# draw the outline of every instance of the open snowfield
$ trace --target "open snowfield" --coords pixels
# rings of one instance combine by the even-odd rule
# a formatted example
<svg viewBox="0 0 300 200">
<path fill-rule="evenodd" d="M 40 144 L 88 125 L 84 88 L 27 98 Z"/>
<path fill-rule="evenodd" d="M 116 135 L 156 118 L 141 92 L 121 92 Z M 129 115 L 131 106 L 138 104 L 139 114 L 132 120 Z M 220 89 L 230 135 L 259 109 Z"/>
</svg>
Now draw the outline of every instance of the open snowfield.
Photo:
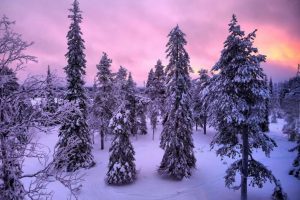
<svg viewBox="0 0 300 200">
<path fill-rule="evenodd" d="M 163 155 L 163 150 L 159 148 L 159 136 L 162 128 L 160 125 L 155 133 L 155 141 L 152 140 L 152 132 L 148 123 L 148 135 L 143 136 L 139 135 L 137 141 L 136 138 L 131 138 L 136 154 L 136 167 L 138 171 L 137 179 L 133 184 L 122 186 L 111 186 L 106 184 L 104 180 L 106 176 L 108 162 L 110 139 L 105 140 L 105 150 L 100 150 L 100 140 L 99 135 L 95 135 L 95 142 L 93 152 L 97 166 L 87 170 L 82 170 L 86 175 L 82 188 L 78 195 L 80 200 L 170 200 L 232 200 L 240 198 L 240 191 L 234 191 L 229 189 L 224 186 L 225 169 L 233 162 L 229 159 L 221 161 L 216 155 L 214 150 L 210 150 L 210 142 L 215 133 L 213 129 L 208 129 L 208 135 L 203 135 L 202 130 L 194 131 L 195 154 L 197 159 L 197 169 L 195 169 L 190 179 L 184 179 L 180 181 L 164 178 L 158 175 L 157 170 Z M 300 180 L 288 175 L 292 162 L 296 154 L 287 151 L 295 145 L 287 140 L 286 136 L 281 133 L 283 124 L 283 120 L 279 120 L 278 124 L 270 124 L 270 136 L 276 141 L 278 146 L 271 154 L 270 158 L 265 157 L 261 152 L 255 152 L 254 157 L 266 165 L 274 174 L 280 180 L 284 190 L 288 195 L 289 200 L 300 200 Z M 248 195 L 250 200 L 266 200 L 271 199 L 271 195 L 273 191 L 274 185 L 266 183 L 262 189 L 249 187 Z M 57 139 L 58 127 L 52 130 L 52 134 L 38 133 L 37 137 L 40 142 L 48 146 L 52 152 Z M 55 193 L 53 197 L 54 200 L 62 200 L 67 199 L 69 195 L 67 190 L 57 183 L 49 185 L 49 190 L 53 190 Z M 25 173 L 33 172 L 40 168 L 38 161 L 28 160 L 25 163 Z"/>
</svg>

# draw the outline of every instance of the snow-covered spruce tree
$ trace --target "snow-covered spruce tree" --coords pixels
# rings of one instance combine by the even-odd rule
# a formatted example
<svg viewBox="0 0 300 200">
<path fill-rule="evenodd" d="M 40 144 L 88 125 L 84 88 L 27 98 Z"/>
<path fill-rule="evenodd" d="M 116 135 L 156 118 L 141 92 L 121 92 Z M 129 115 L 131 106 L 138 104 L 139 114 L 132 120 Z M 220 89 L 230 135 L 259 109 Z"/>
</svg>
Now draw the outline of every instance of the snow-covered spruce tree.
<svg viewBox="0 0 300 200">
<path fill-rule="evenodd" d="M 273 86 L 273 101 L 272 99 L 273 103 L 273 115 L 275 119 L 275 123 L 277 122 L 277 118 L 282 118 L 283 116 L 282 111 L 280 107 L 279 99 L 280 89 L 280 85 L 279 83 L 275 83 Z"/>
<path fill-rule="evenodd" d="M 207 70 L 203 69 L 202 68 L 199 72 L 199 78 L 197 79 L 193 82 L 192 93 L 193 116 L 196 126 L 196 130 L 198 125 L 203 128 L 203 133 L 206 134 L 206 130 L 208 121 L 208 109 L 207 111 L 208 105 L 207 107 L 208 102 L 206 102 L 204 97 L 202 96 L 202 92 L 206 87 L 209 83 L 209 79 L 210 79 L 209 75 L 207 74 Z"/>
<path fill-rule="evenodd" d="M 94 99 L 92 112 L 94 119 L 95 117 L 96 126 L 98 129 L 100 134 L 101 142 L 101 149 L 104 149 L 104 136 L 110 132 L 109 123 L 109 121 L 112 117 L 114 111 L 115 105 L 115 101 L 113 93 L 113 76 L 110 69 L 112 60 L 108 58 L 107 54 L 103 53 L 102 57 L 99 64 L 97 66 L 98 71 L 97 76 L 97 83 L 96 94 Z"/>
<path fill-rule="evenodd" d="M 134 157 L 135 153 L 132 145 L 129 138 L 130 130 L 130 120 L 128 116 L 130 113 L 130 111 L 126 110 L 125 105 L 121 104 L 116 112 L 110 122 L 110 127 L 112 128 L 114 136 L 111 146 L 109 150 L 110 154 L 106 182 L 109 184 L 114 184 L 118 185 L 131 183 L 135 180 L 136 176 L 135 159 Z"/>
<path fill-rule="evenodd" d="M 159 174 L 170 176 L 180 180 L 186 177 L 191 177 L 191 169 L 195 167 L 196 159 L 194 155 L 193 148 L 194 148 L 192 136 L 192 114 L 190 108 L 190 98 L 189 90 L 191 86 L 189 74 L 192 70 L 189 63 L 189 58 L 188 54 L 184 48 L 186 44 L 185 35 L 180 29 L 178 25 L 168 34 L 169 39 L 166 52 L 169 59 L 169 63 L 166 68 L 167 99 L 166 102 L 166 113 L 163 122 L 163 129 L 161 135 L 160 147 L 165 150 L 159 169 Z"/>
<path fill-rule="evenodd" d="M 273 92 L 273 84 L 272 77 L 270 77 L 269 82 L 269 86 L 270 96 L 272 96 Z M 270 107 L 272 108 L 272 104 Z"/>
<path fill-rule="evenodd" d="M 265 56 L 258 53 L 257 48 L 253 47 L 253 42 L 255 38 L 255 31 L 246 36 L 237 23 L 235 14 L 229 24 L 229 35 L 224 43 L 224 48 L 221 53 L 221 57 L 211 70 L 220 72 L 211 79 L 208 90 L 211 90 L 214 95 L 208 97 L 209 103 L 209 110 L 213 112 L 214 116 L 211 120 L 217 132 L 211 144 L 212 148 L 218 147 L 216 154 L 222 157 L 227 156 L 234 159 L 238 156 L 243 156 L 239 159 L 230 165 L 226 172 L 225 181 L 225 185 L 230 188 L 237 189 L 241 189 L 241 200 L 247 200 L 247 193 L 248 179 L 250 179 L 249 185 L 261 187 L 268 180 L 275 183 L 276 187 L 273 196 L 274 199 L 286 199 L 285 194 L 283 193 L 279 182 L 266 167 L 255 159 L 252 154 L 253 150 L 259 148 L 268 156 L 276 145 L 274 141 L 261 131 L 261 125 L 265 120 L 266 101 L 270 95 L 265 81 L 265 75 L 262 68 L 260 67 L 260 63 L 265 61 Z M 234 186 L 236 174 L 241 173 L 241 185 Z"/>
<path fill-rule="evenodd" d="M 152 129 L 152 140 L 154 140 L 155 131 L 158 123 L 158 117 L 160 112 L 158 104 L 156 101 L 157 100 L 155 100 L 151 101 L 148 105 L 148 116 L 150 120 L 150 122 Z"/>
<path fill-rule="evenodd" d="M 86 97 L 83 77 L 85 74 L 86 63 L 84 51 L 85 47 L 84 46 L 84 41 L 82 38 L 82 34 L 80 26 L 82 19 L 81 12 L 79 8 L 79 4 L 78 0 L 74 0 L 71 10 L 70 8 L 69 10 L 71 14 L 67 16 L 71 19 L 71 23 L 67 35 L 68 52 L 65 55 L 67 59 L 67 65 L 64 69 L 66 73 L 67 77 L 67 87 L 66 100 L 71 101 L 76 101 L 79 105 L 85 117 L 87 108 L 86 101 Z"/>
<path fill-rule="evenodd" d="M 268 132 L 269 130 L 269 122 L 270 106 L 270 98 L 267 98 L 265 101 L 265 108 L 264 112 L 265 116 L 265 120 L 261 123 L 261 128 L 263 132 Z M 268 86 L 268 79 L 266 75 L 265 78 L 265 84 L 267 87 L 270 95 L 270 88 Z"/>
<path fill-rule="evenodd" d="M 55 101 L 54 91 L 53 80 L 53 76 L 50 70 L 50 66 L 48 66 L 46 81 L 46 85 L 45 89 L 46 95 L 46 104 L 44 110 L 47 112 L 53 113 L 56 112 L 57 108 L 57 105 Z"/>
<path fill-rule="evenodd" d="M 282 107 L 285 114 L 285 119 L 286 123 L 283 127 L 283 133 L 288 135 L 289 140 L 291 141 L 295 141 L 299 135 L 299 128 L 300 124 L 299 120 L 300 110 L 299 112 L 300 106 L 300 77 L 298 76 L 291 78 L 288 83 L 288 92 L 285 93 L 283 99 L 283 103 Z"/>
<path fill-rule="evenodd" d="M 132 76 L 130 72 L 124 89 L 125 93 L 125 107 L 129 112 L 128 118 L 129 122 L 128 121 L 129 125 L 130 134 L 136 136 L 137 136 L 138 129 L 137 114 L 137 106 L 136 89 L 136 85 L 132 78 Z"/>
<path fill-rule="evenodd" d="M 147 133 L 147 125 L 146 120 L 147 106 L 148 102 L 146 98 L 138 96 L 136 96 L 136 111 L 137 125 L 138 133 L 142 135 L 146 135 Z"/>
<path fill-rule="evenodd" d="M 296 144 L 297 143 L 295 147 L 289 150 L 290 152 L 296 151 L 297 153 L 296 157 L 293 162 L 293 167 L 290 171 L 289 174 L 294 176 L 299 179 L 300 179 L 300 77 L 299 75 L 289 80 L 289 92 L 285 94 L 283 101 L 283 109 L 285 113 L 285 119 L 286 123 L 283 128 L 283 133 L 287 134 L 289 136 L 289 140 L 296 140 Z"/>
<path fill-rule="evenodd" d="M 117 101 L 117 107 L 124 101 L 125 97 L 125 91 L 127 80 L 127 70 L 123 67 L 121 65 L 117 73 L 116 74 L 114 81 L 114 96 Z"/>
<path fill-rule="evenodd" d="M 290 171 L 289 174 L 294 176 L 299 179 L 300 179 L 300 134 L 298 133 L 297 143 L 295 147 L 289 150 L 291 152 L 292 152 L 296 151 L 297 153 L 296 157 L 293 162 L 293 164 L 292 162 L 293 167 Z"/>
<path fill-rule="evenodd" d="M 164 68 L 160 60 L 158 60 L 155 66 L 155 70 L 154 72 L 152 68 L 149 72 L 146 87 L 146 93 L 150 101 L 148 104 L 148 115 L 150 119 L 150 123 L 152 127 L 153 137 L 152 139 L 154 140 L 154 135 L 158 120 L 159 115 L 163 115 L 164 111 L 165 93 L 165 76 L 163 68 Z"/>
<path fill-rule="evenodd" d="M 154 141 L 154 136 L 155 130 L 157 126 L 158 121 L 158 117 L 160 113 L 159 104 L 157 97 L 156 99 L 154 84 L 153 82 L 154 78 L 154 74 L 153 69 L 151 69 L 148 75 L 148 77 L 146 85 L 146 94 L 150 101 L 149 100 L 147 111 L 148 116 L 150 120 L 150 122 L 152 129 L 152 138 Z"/>
<path fill-rule="evenodd" d="M 166 97 L 166 89 L 165 82 L 166 78 L 165 76 L 164 67 L 162 64 L 161 60 L 158 60 L 155 66 L 155 69 L 153 79 L 153 84 L 154 98 L 156 102 L 158 105 L 160 111 L 160 115 L 162 115 L 163 116 L 165 112 L 165 105 L 164 105 Z"/>
<path fill-rule="evenodd" d="M 198 129 L 198 126 L 200 122 L 199 123 L 200 111 L 200 103 L 199 92 L 198 83 L 197 85 L 198 78 L 191 81 L 191 87 L 190 91 L 191 95 L 191 103 L 192 113 L 193 121 L 197 132 Z"/>
<path fill-rule="evenodd" d="M 152 100 L 154 99 L 155 93 L 153 85 L 154 74 L 153 69 L 151 69 L 148 74 L 148 78 L 147 79 L 145 92 L 148 98 Z"/>
<path fill-rule="evenodd" d="M 54 158 L 56 161 L 55 169 L 65 169 L 69 172 L 78 170 L 80 168 L 87 168 L 91 167 L 95 164 L 93 160 L 91 140 L 89 130 L 86 120 L 87 110 L 86 99 L 83 76 L 85 75 L 85 67 L 86 61 L 84 51 L 84 42 L 81 37 L 82 33 L 79 24 L 82 19 L 81 12 L 79 9 L 79 4 L 77 0 L 74 1 L 70 10 L 71 14 L 67 17 L 71 19 L 70 29 L 67 35 L 68 43 L 68 51 L 66 55 L 68 65 L 64 68 L 67 76 L 67 93 L 65 99 L 70 102 L 71 110 L 63 121 L 60 130 L 58 143 L 56 145 L 56 151 Z"/>
<path fill-rule="evenodd" d="M 55 156 L 60 159 L 55 159 L 55 165 L 56 169 L 64 169 L 68 172 L 72 172 L 77 170 L 81 168 L 85 168 L 90 167 L 94 164 L 93 157 L 91 151 L 91 138 L 85 136 L 89 134 L 89 130 L 82 112 L 77 102 L 73 101 L 65 103 L 66 111 L 64 118 L 62 120 L 62 124 L 59 131 L 59 140 L 57 144 L 56 148 Z"/>
</svg>

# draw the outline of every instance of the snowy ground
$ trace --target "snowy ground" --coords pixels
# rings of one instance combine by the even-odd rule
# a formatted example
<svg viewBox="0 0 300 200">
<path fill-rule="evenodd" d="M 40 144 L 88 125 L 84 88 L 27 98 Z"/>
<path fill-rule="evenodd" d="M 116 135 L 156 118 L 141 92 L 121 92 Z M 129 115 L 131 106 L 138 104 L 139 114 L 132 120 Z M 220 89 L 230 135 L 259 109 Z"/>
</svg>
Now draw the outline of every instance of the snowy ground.
<svg viewBox="0 0 300 200">
<path fill-rule="evenodd" d="M 202 130 L 194 131 L 194 136 L 195 152 L 197 160 L 197 168 L 193 173 L 190 179 L 186 179 L 179 181 L 163 178 L 158 175 L 157 170 L 163 154 L 163 152 L 159 147 L 159 137 L 162 127 L 158 127 L 154 142 L 152 139 L 152 135 L 150 134 L 136 138 L 131 138 L 136 154 L 136 165 L 138 172 L 137 180 L 133 184 L 122 186 L 113 186 L 107 185 L 104 181 L 107 170 L 108 158 L 108 149 L 110 145 L 110 139 L 105 142 L 105 150 L 100 150 L 100 140 L 98 134 L 95 138 L 94 150 L 93 151 L 96 162 L 96 166 L 87 170 L 81 170 L 86 174 L 82 189 L 79 194 L 79 200 L 97 200 L 101 199 L 110 200 L 174 200 L 230 200 L 239 199 L 240 195 L 240 191 L 235 191 L 225 188 L 224 183 L 224 175 L 228 165 L 232 163 L 232 160 L 225 160 L 221 161 L 216 155 L 214 150 L 210 151 L 209 144 L 214 134 L 214 129 L 209 129 L 207 135 L 203 135 Z M 296 154 L 287 151 L 295 144 L 288 142 L 286 137 L 281 132 L 283 121 L 279 120 L 278 124 L 271 124 L 270 129 L 270 135 L 277 143 L 278 147 L 271 153 L 271 157 L 267 158 L 260 152 L 256 152 L 254 157 L 266 165 L 274 174 L 281 181 L 284 191 L 288 194 L 289 200 L 300 200 L 300 180 L 288 175 L 289 169 Z M 271 199 L 274 186 L 267 182 L 262 189 L 249 187 L 249 200 L 266 200 Z M 47 145 L 52 152 L 57 139 L 57 128 L 50 134 L 40 133 L 39 138 L 40 142 Z M 50 184 L 49 189 L 54 190 L 54 200 L 60 200 L 67 199 L 68 193 L 60 184 Z M 33 172 L 40 167 L 37 161 L 30 160 L 25 162 L 25 173 Z M 148 126 L 148 133 L 152 133 L 149 124 Z"/>
</svg>

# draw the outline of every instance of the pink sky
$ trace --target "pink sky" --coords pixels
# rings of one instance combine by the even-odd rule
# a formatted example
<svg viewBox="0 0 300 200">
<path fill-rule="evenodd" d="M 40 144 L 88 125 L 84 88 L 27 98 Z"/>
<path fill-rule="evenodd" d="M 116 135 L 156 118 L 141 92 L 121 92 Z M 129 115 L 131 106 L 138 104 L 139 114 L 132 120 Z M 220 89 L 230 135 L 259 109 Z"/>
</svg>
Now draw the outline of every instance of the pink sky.
<svg viewBox="0 0 300 200">
<path fill-rule="evenodd" d="M 98 64 L 103 51 L 113 60 L 112 71 L 116 71 L 122 65 L 132 72 L 134 80 L 141 86 L 146 79 L 148 72 L 155 64 L 158 59 L 162 59 L 164 65 L 168 64 L 165 58 L 165 46 L 168 40 L 167 35 L 177 23 L 186 35 L 187 43 L 187 50 L 190 56 L 191 65 L 195 72 L 191 77 L 196 77 L 196 72 L 201 68 L 210 69 L 218 59 L 228 32 L 228 24 L 233 13 L 237 15 L 240 25 L 247 33 L 257 28 L 257 38 L 255 43 L 261 53 L 267 55 L 267 63 L 263 64 L 266 73 L 276 81 L 281 81 L 295 75 L 297 66 L 300 61 L 300 27 L 299 23 L 300 15 L 300 0 L 210 0 L 204 1 L 196 0 L 79 0 L 83 17 L 82 30 L 86 48 L 87 72 L 85 79 L 88 85 L 92 85 L 96 71 L 96 64 Z M 48 64 L 60 76 L 64 76 L 63 67 L 67 64 L 64 56 L 67 51 L 66 36 L 70 22 L 67 16 L 72 0 L 0 0 L 0 15 L 4 14 L 11 20 L 16 20 L 15 30 L 23 35 L 24 40 L 35 42 L 27 52 L 38 57 L 38 63 L 29 63 L 25 71 L 21 73 L 20 79 L 27 75 L 45 74 Z"/>
</svg>

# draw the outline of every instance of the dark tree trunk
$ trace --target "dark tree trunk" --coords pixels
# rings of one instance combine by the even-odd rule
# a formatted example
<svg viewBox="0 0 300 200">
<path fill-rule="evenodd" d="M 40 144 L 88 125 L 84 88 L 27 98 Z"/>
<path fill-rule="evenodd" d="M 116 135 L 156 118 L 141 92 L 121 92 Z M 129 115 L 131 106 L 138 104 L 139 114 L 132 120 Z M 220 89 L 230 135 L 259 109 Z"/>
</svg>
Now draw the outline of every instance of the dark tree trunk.
<svg viewBox="0 0 300 200">
<path fill-rule="evenodd" d="M 203 130 L 205 135 L 206 135 L 206 131 L 207 121 L 207 117 L 204 117 L 203 124 Z"/>
<path fill-rule="evenodd" d="M 154 133 L 155 131 L 153 127 L 153 135 L 152 139 L 154 142 Z"/>
<path fill-rule="evenodd" d="M 243 142 L 242 153 L 242 166 L 241 183 L 241 200 L 247 200 L 247 186 L 248 168 L 248 151 L 249 153 L 248 133 L 245 131 L 244 130 L 242 137 Z"/>
<path fill-rule="evenodd" d="M 100 130 L 101 144 L 101 150 L 105 149 L 104 148 L 104 134 L 103 130 Z"/>
<path fill-rule="evenodd" d="M 196 122 L 195 124 L 196 128 L 196 132 L 198 128 L 198 123 Z"/>
</svg>

